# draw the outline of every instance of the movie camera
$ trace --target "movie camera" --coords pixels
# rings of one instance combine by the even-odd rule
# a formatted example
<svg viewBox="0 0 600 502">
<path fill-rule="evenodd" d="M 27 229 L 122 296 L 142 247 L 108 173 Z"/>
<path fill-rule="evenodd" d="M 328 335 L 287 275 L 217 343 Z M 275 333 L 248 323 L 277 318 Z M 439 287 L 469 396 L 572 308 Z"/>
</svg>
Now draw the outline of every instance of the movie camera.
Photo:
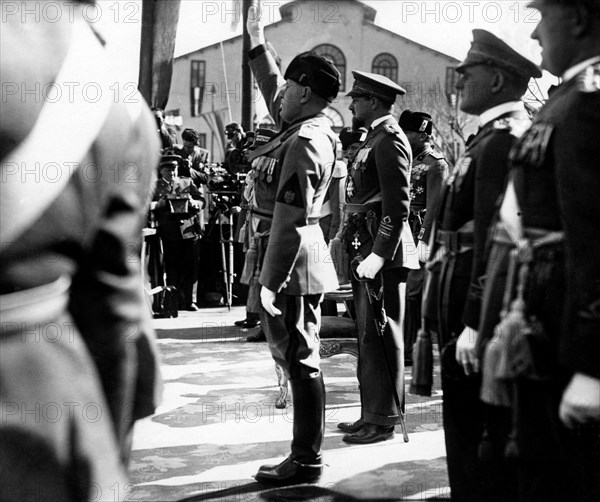
<svg viewBox="0 0 600 502">
<path fill-rule="evenodd" d="M 211 198 L 212 203 L 217 207 L 221 206 L 221 210 L 228 211 L 233 207 L 241 205 L 241 199 L 245 184 L 246 174 L 242 173 L 231 174 L 223 165 L 223 163 L 211 163 L 206 165 L 209 173 L 209 179 L 207 185 Z"/>
</svg>

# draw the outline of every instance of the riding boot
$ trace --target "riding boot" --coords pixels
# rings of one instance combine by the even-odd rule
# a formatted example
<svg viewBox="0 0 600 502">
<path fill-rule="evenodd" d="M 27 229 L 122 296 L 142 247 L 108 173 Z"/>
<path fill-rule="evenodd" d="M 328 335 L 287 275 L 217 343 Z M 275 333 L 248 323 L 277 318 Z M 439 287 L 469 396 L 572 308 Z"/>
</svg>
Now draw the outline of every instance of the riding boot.
<svg viewBox="0 0 600 502">
<path fill-rule="evenodd" d="M 294 412 L 293 433 L 293 438 L 291 446 L 291 455 L 278 465 L 266 465 L 261 467 L 256 476 L 257 481 L 281 486 L 304 483 L 313 483 L 319 480 L 323 472 L 322 459 L 322 446 L 324 438 L 325 400 L 325 389 L 322 374 L 314 378 L 289 381 L 292 389 L 293 408 Z"/>
</svg>

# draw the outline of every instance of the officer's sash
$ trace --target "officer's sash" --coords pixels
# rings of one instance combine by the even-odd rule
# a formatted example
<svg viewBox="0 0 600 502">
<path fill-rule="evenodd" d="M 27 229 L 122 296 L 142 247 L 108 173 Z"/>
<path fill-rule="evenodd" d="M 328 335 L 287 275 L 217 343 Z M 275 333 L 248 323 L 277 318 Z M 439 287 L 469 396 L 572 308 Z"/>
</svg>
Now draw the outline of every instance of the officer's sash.
<svg viewBox="0 0 600 502">
<path fill-rule="evenodd" d="M 107 59 L 103 47 L 90 28 L 83 20 L 76 20 L 72 25 L 71 40 L 69 49 L 54 83 L 60 94 L 45 102 L 33 128 L 25 139 L 2 161 L 0 191 L 0 241 L 4 244 L 14 241 L 49 207 L 70 181 L 71 177 L 86 154 L 103 126 L 111 106 L 111 96 Z M 93 102 L 82 92 L 67 93 L 68 84 L 73 82 L 93 83 L 98 92 L 98 100 Z"/>
</svg>

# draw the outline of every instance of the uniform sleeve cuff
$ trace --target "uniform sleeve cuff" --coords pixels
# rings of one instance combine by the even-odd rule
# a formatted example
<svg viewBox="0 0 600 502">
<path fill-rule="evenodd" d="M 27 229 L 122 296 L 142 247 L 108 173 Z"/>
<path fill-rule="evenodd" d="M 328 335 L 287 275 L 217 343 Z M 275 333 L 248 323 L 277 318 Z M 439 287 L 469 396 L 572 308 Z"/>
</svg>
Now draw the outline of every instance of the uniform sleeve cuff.
<svg viewBox="0 0 600 502">
<path fill-rule="evenodd" d="M 266 50 L 267 50 L 265 45 L 262 44 L 248 51 L 249 58 L 251 59 L 255 59 L 266 52 Z"/>
<path fill-rule="evenodd" d="M 578 325 L 575 327 L 576 333 L 562 339 L 560 350 L 560 362 L 575 372 L 583 373 L 592 377 L 600 379 L 600 323 L 596 321 L 592 321 L 580 320 Z"/>
<path fill-rule="evenodd" d="M 467 298 L 465 308 L 464 307 L 462 322 L 467 326 L 475 330 L 479 330 L 479 324 L 481 309 L 481 299 L 475 295 L 469 294 Z"/>
</svg>

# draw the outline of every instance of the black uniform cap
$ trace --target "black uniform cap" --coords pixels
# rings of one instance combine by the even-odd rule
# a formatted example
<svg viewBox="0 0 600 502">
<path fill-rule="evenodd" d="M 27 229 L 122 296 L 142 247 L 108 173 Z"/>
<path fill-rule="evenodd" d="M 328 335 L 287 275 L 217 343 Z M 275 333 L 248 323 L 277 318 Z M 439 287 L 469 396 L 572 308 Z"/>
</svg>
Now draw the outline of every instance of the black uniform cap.
<svg viewBox="0 0 600 502">
<path fill-rule="evenodd" d="M 359 128 L 358 130 L 354 130 L 350 127 L 346 127 L 341 130 L 339 134 L 339 137 L 343 150 L 347 150 L 350 145 L 360 142 L 363 134 L 367 132 L 367 128 Z"/>
<path fill-rule="evenodd" d="M 399 119 L 399 125 L 404 131 L 408 131 L 420 133 L 432 134 L 433 124 L 431 115 L 423 112 L 414 112 L 410 110 L 405 110 L 401 115 Z"/>
<path fill-rule="evenodd" d="M 383 101 L 390 103 L 394 103 L 397 95 L 404 95 L 407 91 L 387 77 L 377 74 L 359 71 L 351 71 L 355 79 L 352 89 L 346 95 L 350 97 L 370 96 L 375 97 Z"/>
<path fill-rule="evenodd" d="M 252 150 L 269 142 L 271 138 L 275 136 L 276 132 L 270 129 L 262 128 L 258 128 L 254 133 L 254 142 L 250 148 Z"/>
<path fill-rule="evenodd" d="M 501 68 L 519 76 L 539 78 L 542 74 L 540 68 L 528 59 L 524 57 L 513 49 L 502 40 L 486 30 L 476 29 L 473 32 L 473 42 L 465 60 L 457 66 L 456 70 L 459 72 L 464 68 L 472 65 L 485 64 Z"/>
<path fill-rule="evenodd" d="M 312 51 L 308 51 L 300 54 L 295 57 L 288 66 L 283 78 L 292 80 L 303 86 L 308 86 L 318 95 L 330 102 L 336 98 L 339 91 L 340 83 L 340 73 L 330 60 L 318 55 Z"/>
</svg>

